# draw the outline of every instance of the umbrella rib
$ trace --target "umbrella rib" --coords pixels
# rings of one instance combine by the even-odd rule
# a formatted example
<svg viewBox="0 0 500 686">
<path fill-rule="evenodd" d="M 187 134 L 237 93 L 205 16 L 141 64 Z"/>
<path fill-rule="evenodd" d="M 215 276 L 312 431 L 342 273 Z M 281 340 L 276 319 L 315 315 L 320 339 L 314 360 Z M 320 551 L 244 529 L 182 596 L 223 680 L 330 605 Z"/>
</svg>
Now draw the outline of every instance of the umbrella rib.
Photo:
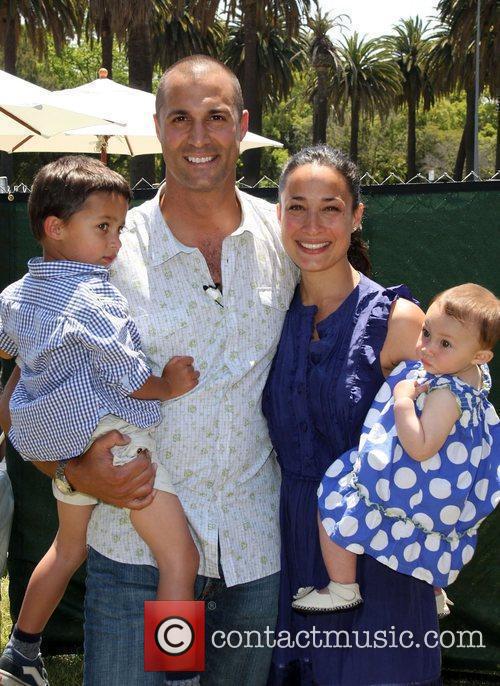
<svg viewBox="0 0 500 686">
<path fill-rule="evenodd" d="M 39 130 L 36 129 L 30 125 L 28 123 L 17 117 L 10 112 L 6 110 L 2 107 L 0 105 L 0 111 L 15 121 L 31 131 L 35 134 L 38 135 L 42 135 Z"/>
<path fill-rule="evenodd" d="M 13 153 L 19 149 L 21 147 L 28 141 L 34 137 L 31 135 L 29 135 L 18 143 L 12 148 L 12 153 Z"/>
<path fill-rule="evenodd" d="M 128 136 L 125 136 L 125 141 L 129 150 L 131 156 L 133 156 L 133 151 L 129 141 Z"/>
</svg>

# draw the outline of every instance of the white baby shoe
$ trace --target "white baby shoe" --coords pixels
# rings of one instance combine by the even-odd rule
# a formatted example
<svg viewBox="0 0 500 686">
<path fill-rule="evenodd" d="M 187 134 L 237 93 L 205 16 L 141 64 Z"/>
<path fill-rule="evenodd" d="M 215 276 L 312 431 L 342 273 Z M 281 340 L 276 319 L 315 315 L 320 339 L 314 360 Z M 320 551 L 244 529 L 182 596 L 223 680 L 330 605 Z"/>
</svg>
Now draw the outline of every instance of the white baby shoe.
<svg viewBox="0 0 500 686">
<path fill-rule="evenodd" d="M 444 590 L 442 588 L 441 591 L 438 595 L 435 595 L 436 605 L 438 617 L 440 619 L 444 618 L 450 615 L 451 611 L 449 607 L 455 605 L 447 596 Z"/>
<path fill-rule="evenodd" d="M 332 581 L 326 586 L 328 593 L 320 593 L 312 587 L 300 588 L 294 598 L 292 604 L 292 608 L 303 613 L 325 613 L 351 609 L 356 607 L 363 602 L 357 583 L 349 584 L 342 584 Z"/>
</svg>

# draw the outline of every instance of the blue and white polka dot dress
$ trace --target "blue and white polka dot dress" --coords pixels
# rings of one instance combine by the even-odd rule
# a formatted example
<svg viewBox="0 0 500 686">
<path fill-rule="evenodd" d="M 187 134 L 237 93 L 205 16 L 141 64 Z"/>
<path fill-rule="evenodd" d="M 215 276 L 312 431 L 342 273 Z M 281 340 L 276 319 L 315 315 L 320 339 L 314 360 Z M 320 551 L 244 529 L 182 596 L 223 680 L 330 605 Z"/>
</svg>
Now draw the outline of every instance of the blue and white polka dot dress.
<svg viewBox="0 0 500 686">
<path fill-rule="evenodd" d="M 402 362 L 386 380 L 377 395 L 365 419 L 358 449 L 347 451 L 329 467 L 318 490 L 320 516 L 324 527 L 331 539 L 343 547 L 356 553 L 366 553 L 393 569 L 442 587 L 452 584 L 462 567 L 472 558 L 477 540 L 477 529 L 484 518 L 493 511 L 500 498 L 499 474 L 500 468 L 500 425 L 497 413 L 487 398 L 491 383 L 487 365 L 482 366 L 483 385 L 480 391 L 450 375 L 427 375 L 420 362 Z M 455 395 L 462 414 L 439 452 L 423 462 L 414 461 L 403 449 L 396 435 L 393 392 L 394 386 L 402 379 L 420 378 L 429 385 L 429 391 L 445 385 Z M 421 394 L 417 400 L 417 412 L 420 416 L 427 394 Z"/>
</svg>

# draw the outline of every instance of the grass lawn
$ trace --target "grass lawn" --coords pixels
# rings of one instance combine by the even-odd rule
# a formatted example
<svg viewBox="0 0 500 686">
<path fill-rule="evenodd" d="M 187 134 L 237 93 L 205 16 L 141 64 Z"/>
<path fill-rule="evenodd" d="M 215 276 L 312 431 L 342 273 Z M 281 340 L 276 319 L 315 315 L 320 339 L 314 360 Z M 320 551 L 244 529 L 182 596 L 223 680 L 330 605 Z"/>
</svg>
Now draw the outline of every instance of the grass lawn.
<svg viewBox="0 0 500 686">
<path fill-rule="evenodd" d="M 83 663 L 81 655 L 66 655 L 43 658 L 48 672 L 50 686 L 81 686 L 83 675 Z M 5 575 L 1 580 L 0 603 L 0 649 L 3 649 L 8 639 L 11 628 L 11 621 L 9 613 L 8 590 L 8 579 Z"/>
</svg>

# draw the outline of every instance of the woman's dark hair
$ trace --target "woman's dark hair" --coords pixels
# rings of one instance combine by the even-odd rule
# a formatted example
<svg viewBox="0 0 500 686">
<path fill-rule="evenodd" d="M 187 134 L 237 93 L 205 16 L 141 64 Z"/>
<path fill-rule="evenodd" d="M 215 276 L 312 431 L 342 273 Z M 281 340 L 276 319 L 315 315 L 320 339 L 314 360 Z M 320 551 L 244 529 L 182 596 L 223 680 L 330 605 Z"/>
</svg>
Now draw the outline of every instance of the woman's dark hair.
<svg viewBox="0 0 500 686">
<path fill-rule="evenodd" d="M 35 176 L 29 200 L 28 206 L 31 228 L 35 237 L 39 242 L 44 236 L 44 220 L 49 216 L 55 216 L 65 222 L 81 208 L 91 193 L 97 192 L 114 193 L 122 196 L 129 202 L 131 197 L 130 187 L 123 177 L 110 169 L 98 160 L 90 157 L 80 156 L 65 156 L 44 166 Z"/>
<path fill-rule="evenodd" d="M 361 201 L 360 182 L 358 170 L 353 161 L 339 149 L 334 149 L 325 145 L 318 145 L 304 148 L 291 157 L 286 163 L 279 180 L 279 199 L 281 197 L 289 175 L 299 167 L 307 165 L 318 165 L 333 168 L 343 176 L 353 200 L 353 211 L 357 208 Z M 354 268 L 367 276 L 371 276 L 371 264 L 366 243 L 361 239 L 361 229 L 357 228 L 351 235 L 351 243 L 347 255 L 349 261 Z"/>
</svg>

